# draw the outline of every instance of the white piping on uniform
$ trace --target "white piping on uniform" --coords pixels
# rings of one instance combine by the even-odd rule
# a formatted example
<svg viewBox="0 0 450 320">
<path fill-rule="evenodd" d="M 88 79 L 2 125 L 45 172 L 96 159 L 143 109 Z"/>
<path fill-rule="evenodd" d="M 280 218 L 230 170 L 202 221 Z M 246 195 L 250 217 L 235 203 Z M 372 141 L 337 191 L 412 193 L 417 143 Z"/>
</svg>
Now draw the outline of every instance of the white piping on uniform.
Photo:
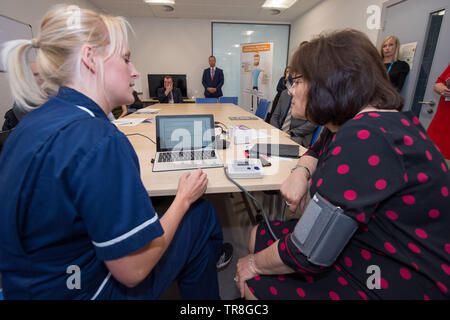
<svg viewBox="0 0 450 320">
<path fill-rule="evenodd" d="M 78 108 L 88 113 L 88 115 L 89 113 L 91 117 L 95 117 L 94 113 L 88 109 L 84 107 L 80 106 L 77 105 Z"/>
<path fill-rule="evenodd" d="M 105 247 L 113 245 L 126 239 L 143 229 L 149 225 L 157 221 L 159 216 L 155 215 L 154 217 L 126 233 L 111 240 L 104 242 L 97 243 L 97 242 L 92 241 L 93 244 L 98 247 Z"/>
<path fill-rule="evenodd" d="M 105 279 L 104 279 L 102 283 L 95 294 L 91 299 L 91 300 L 95 300 L 102 290 L 104 286 L 105 286 L 111 275 L 111 272 L 109 272 Z"/>
</svg>

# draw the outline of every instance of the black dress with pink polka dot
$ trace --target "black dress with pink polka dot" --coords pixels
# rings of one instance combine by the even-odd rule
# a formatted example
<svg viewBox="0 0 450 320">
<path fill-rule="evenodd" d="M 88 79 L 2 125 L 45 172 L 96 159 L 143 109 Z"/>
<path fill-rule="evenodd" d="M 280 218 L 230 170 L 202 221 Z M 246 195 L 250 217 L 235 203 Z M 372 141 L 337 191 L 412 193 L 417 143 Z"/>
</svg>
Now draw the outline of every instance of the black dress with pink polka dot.
<svg viewBox="0 0 450 320">
<path fill-rule="evenodd" d="M 410 113 L 390 112 L 365 112 L 348 121 L 335 133 L 325 130 L 318 141 L 306 154 L 319 159 L 310 184 L 311 197 L 317 192 L 333 204 L 344 209 L 345 214 L 358 221 L 359 227 L 332 267 L 325 268 L 312 264 L 295 246 L 291 240 L 291 234 L 298 220 L 270 222 L 273 230 L 279 239 L 278 251 L 283 262 L 297 272 L 285 275 L 264 275 L 248 280 L 249 289 L 260 299 L 407 299 L 449 299 L 450 279 L 450 177 L 447 166 L 441 154 L 426 134 L 418 119 Z M 264 222 L 258 226 L 254 252 L 259 252 L 274 242 Z"/>
</svg>

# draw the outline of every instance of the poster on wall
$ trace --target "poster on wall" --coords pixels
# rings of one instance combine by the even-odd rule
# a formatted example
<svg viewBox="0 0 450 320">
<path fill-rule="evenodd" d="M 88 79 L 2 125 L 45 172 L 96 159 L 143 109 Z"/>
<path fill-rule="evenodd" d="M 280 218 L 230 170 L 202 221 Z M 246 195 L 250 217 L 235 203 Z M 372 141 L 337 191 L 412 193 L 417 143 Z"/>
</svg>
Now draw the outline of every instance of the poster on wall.
<svg viewBox="0 0 450 320">
<path fill-rule="evenodd" d="M 255 43 L 241 44 L 241 58 L 240 62 L 241 68 L 240 80 L 241 88 L 241 107 L 252 112 L 256 112 L 257 105 L 260 98 L 270 100 L 272 91 L 271 90 L 273 55 L 273 42 L 265 42 L 263 43 Z"/>
<path fill-rule="evenodd" d="M 399 60 L 405 61 L 405 62 L 409 64 L 410 70 L 412 69 L 415 52 L 416 52 L 417 42 L 410 42 L 412 43 L 407 43 L 400 46 L 399 51 Z"/>
</svg>

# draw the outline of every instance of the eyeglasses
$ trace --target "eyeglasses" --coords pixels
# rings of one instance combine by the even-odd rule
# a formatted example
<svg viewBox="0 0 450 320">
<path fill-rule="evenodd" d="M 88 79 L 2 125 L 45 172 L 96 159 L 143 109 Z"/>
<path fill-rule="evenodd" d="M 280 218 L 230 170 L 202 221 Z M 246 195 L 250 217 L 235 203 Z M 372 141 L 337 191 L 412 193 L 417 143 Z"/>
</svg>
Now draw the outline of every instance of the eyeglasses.
<svg viewBox="0 0 450 320">
<path fill-rule="evenodd" d="M 303 75 L 298 75 L 300 76 L 291 77 L 293 78 L 288 78 L 285 82 L 286 87 L 289 92 L 293 92 L 294 89 L 297 84 L 296 79 L 299 79 L 303 77 Z"/>
</svg>

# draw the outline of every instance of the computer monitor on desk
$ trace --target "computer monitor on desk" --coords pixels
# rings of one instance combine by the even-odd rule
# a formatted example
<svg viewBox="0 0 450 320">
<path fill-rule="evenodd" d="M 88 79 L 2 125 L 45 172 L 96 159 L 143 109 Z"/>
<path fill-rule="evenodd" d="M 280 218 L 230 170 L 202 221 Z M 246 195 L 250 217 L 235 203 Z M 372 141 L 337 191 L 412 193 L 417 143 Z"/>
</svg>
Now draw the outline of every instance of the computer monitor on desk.
<svg viewBox="0 0 450 320">
<path fill-rule="evenodd" d="M 183 98 L 187 98 L 187 83 L 185 74 L 178 74 L 174 75 L 170 74 L 148 74 L 148 78 L 149 98 L 157 98 L 157 89 L 159 88 L 164 87 L 164 76 L 171 76 L 173 79 L 174 87 L 180 88 Z"/>
</svg>

